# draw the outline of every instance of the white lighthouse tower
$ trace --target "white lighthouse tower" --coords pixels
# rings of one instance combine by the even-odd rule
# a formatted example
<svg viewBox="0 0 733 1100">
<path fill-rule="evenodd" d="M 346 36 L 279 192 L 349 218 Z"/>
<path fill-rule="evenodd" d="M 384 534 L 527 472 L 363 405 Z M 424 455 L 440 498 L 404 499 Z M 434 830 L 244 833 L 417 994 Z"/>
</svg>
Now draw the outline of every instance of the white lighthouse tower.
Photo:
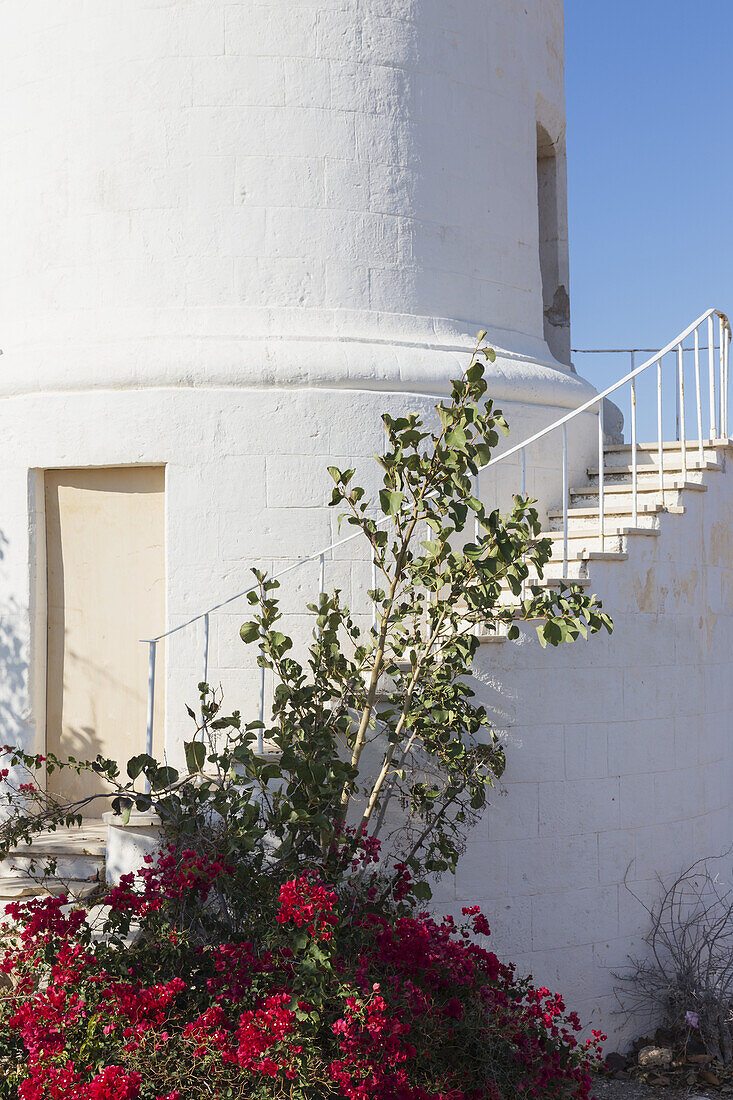
<svg viewBox="0 0 733 1100">
<path fill-rule="evenodd" d="M 591 390 L 570 368 L 565 190 L 562 3 L 534 0 L 517 5 L 481 0 L 193 0 L 34 4 L 7 0 L 0 12 L 2 103 L 2 231 L 0 421 L 4 627 L 9 658 L 4 675 L 5 736 L 76 753 L 138 751 L 144 738 L 147 652 L 139 640 L 157 636 L 245 587 L 251 564 L 296 559 L 331 541 L 333 517 L 325 506 L 329 460 L 364 461 L 381 446 L 379 412 L 410 407 L 428 410 L 464 365 L 478 328 L 486 328 L 498 354 L 489 382 L 515 433 L 525 434 L 585 400 Z M 175 757 L 184 705 L 205 668 L 238 704 L 257 687 L 236 636 L 241 611 L 235 606 L 158 649 L 155 740 Z M 556 473 L 560 460 L 536 448 L 528 474 L 530 491 Z M 348 587 L 353 564 L 332 562 L 336 581 Z"/>
</svg>

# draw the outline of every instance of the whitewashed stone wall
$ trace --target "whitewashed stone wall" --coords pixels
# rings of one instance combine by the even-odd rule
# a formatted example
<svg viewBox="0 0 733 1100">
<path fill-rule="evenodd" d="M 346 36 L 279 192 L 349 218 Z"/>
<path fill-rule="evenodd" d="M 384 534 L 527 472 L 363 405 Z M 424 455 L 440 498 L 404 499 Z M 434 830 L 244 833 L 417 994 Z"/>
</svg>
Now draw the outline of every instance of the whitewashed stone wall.
<svg viewBox="0 0 733 1100">
<path fill-rule="evenodd" d="M 1 390 L 173 384 L 313 383 L 414 389 L 443 387 L 446 379 L 445 351 L 465 346 L 479 328 L 488 327 L 505 355 L 495 371 L 504 396 L 517 385 L 527 401 L 572 406 L 580 386 L 566 389 L 544 341 L 538 233 L 536 124 L 561 148 L 564 138 L 562 7 L 560 0 L 528 0 L 519 6 L 498 0 L 136 0 L 35 0 L 6 0 L 0 11 L 0 131 L 3 147 L 0 180 L 4 265 L 0 304 L 4 350 Z"/>
<path fill-rule="evenodd" d="M 660 895 L 655 876 L 676 874 L 701 857 L 721 854 L 730 848 L 733 765 L 733 474 L 729 453 L 727 472 L 705 474 L 708 492 L 685 494 L 686 515 L 663 515 L 660 537 L 631 539 L 627 562 L 591 564 L 592 586 L 615 621 L 614 633 L 552 651 L 542 650 L 535 637 L 525 634 L 516 644 L 486 646 L 477 664 L 478 692 L 506 736 L 508 764 L 503 786 L 476 832 L 455 882 L 442 885 L 439 903 L 483 903 L 494 932 L 494 949 L 513 958 L 541 982 L 565 992 L 569 1003 L 619 1041 L 633 1037 L 635 1024 L 616 1016 L 613 970 L 623 970 L 628 954 L 641 953 L 649 919 L 631 890 L 649 904 Z"/>
<path fill-rule="evenodd" d="M 326 470 L 329 464 L 357 467 L 365 485 L 374 490 L 378 469 L 371 456 L 382 449 L 381 411 L 416 411 L 432 421 L 435 396 L 384 392 L 271 388 L 231 390 L 153 389 L 25 395 L 0 399 L 0 461 L 4 471 L 0 497 L 0 585 L 4 641 L 0 637 L 0 715 L 4 737 L 18 736 L 42 750 L 44 734 L 45 654 L 46 639 L 43 493 L 38 474 L 45 468 L 131 464 L 165 464 L 166 552 L 166 621 L 159 624 L 158 634 L 182 623 L 252 584 L 251 565 L 276 571 L 338 539 L 335 513 L 327 506 L 333 483 Z M 256 717 L 260 684 L 253 653 L 237 637 L 247 606 L 243 600 L 211 615 L 208 677 L 224 689 L 228 704 Z M 179 758 L 182 735 L 190 733 L 183 703 L 195 701 L 205 659 L 202 621 L 164 643 L 165 675 L 157 690 L 167 693 L 167 747 L 173 761 Z M 371 574 L 362 547 L 357 543 L 327 556 L 326 582 L 340 586 L 357 612 L 364 611 Z M 283 581 L 282 597 L 296 636 L 304 641 L 313 626 L 304 608 L 318 593 L 318 563 L 311 564 Z M 528 489 L 549 501 L 556 499 L 557 457 L 555 444 L 537 451 L 528 467 Z M 554 415 L 553 410 L 509 403 L 506 414 L 538 429 Z M 520 473 L 516 465 L 482 485 L 482 492 L 506 496 L 518 488 Z M 571 453 L 571 471 L 580 476 L 594 427 L 592 416 Z"/>
</svg>

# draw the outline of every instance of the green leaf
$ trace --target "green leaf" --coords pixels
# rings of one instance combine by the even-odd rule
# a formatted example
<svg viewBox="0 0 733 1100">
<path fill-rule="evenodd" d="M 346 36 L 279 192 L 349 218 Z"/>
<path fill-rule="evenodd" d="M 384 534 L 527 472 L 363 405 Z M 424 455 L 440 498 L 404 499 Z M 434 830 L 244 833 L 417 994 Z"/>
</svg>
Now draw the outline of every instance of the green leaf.
<svg viewBox="0 0 733 1100">
<path fill-rule="evenodd" d="M 390 516 L 395 515 L 399 510 L 405 498 L 405 494 L 401 492 L 383 489 L 379 493 L 380 503 L 383 514 Z"/>
<path fill-rule="evenodd" d="M 420 900 L 430 900 L 432 896 L 432 892 L 430 887 L 427 882 L 416 882 L 412 887 L 412 892 L 415 897 Z"/>
<path fill-rule="evenodd" d="M 127 764 L 127 774 L 131 780 L 135 780 L 141 773 L 144 769 L 148 770 L 156 765 L 156 761 L 152 757 L 147 754 L 141 754 L 130 759 Z"/>
<path fill-rule="evenodd" d="M 466 434 L 464 430 L 460 425 L 456 424 L 446 433 L 445 440 L 446 444 L 451 447 L 463 447 L 466 443 Z"/>
<path fill-rule="evenodd" d="M 256 640 L 260 637 L 260 628 L 258 623 L 254 622 L 246 622 L 240 629 L 240 636 L 244 642 L 248 644 Z"/>
<path fill-rule="evenodd" d="M 203 742 L 197 741 L 184 743 L 185 758 L 188 770 L 192 773 L 202 770 L 206 757 L 206 747 Z"/>
<path fill-rule="evenodd" d="M 178 771 L 172 767 L 165 766 L 155 769 L 150 780 L 152 788 L 158 790 L 169 787 L 176 783 L 179 777 Z"/>
</svg>

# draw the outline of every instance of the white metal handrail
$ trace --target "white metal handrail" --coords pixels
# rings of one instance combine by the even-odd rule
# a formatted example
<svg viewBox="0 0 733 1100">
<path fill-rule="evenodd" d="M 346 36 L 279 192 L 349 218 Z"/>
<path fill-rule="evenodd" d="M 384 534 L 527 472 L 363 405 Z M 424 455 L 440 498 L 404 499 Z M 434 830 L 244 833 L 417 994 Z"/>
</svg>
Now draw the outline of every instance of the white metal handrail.
<svg viewBox="0 0 733 1100">
<path fill-rule="evenodd" d="M 521 492 L 526 493 L 526 458 L 528 448 L 560 429 L 562 450 L 563 577 L 567 572 L 568 555 L 569 488 L 568 475 L 568 425 L 584 413 L 595 410 L 598 418 L 598 535 L 601 549 L 605 541 L 604 472 L 605 445 L 603 401 L 626 386 L 630 387 L 632 479 L 632 525 L 638 524 L 637 398 L 636 382 L 640 375 L 656 365 L 657 413 L 657 446 L 660 501 L 664 505 L 663 362 L 671 353 L 676 365 L 676 432 L 681 448 L 682 481 L 686 480 L 688 466 L 684 374 L 684 353 L 691 353 L 694 358 L 697 442 L 700 458 L 704 460 L 703 411 L 700 352 L 707 351 L 707 416 L 710 440 L 728 437 L 728 384 L 731 326 L 726 315 L 718 309 L 709 309 L 660 350 L 653 352 L 639 367 L 635 366 L 635 355 L 650 349 L 606 349 L 608 353 L 626 351 L 631 357 L 631 370 L 616 382 L 541 430 L 493 458 L 480 469 L 486 470 L 515 455 L 521 458 Z M 157 644 L 200 621 L 204 623 L 203 680 L 208 676 L 210 616 L 258 588 L 254 584 L 153 638 L 141 640 L 149 646 L 146 743 L 148 753 L 152 755 Z M 360 537 L 361 532 L 357 531 L 299 560 L 271 575 L 272 579 L 279 579 L 313 561 L 319 561 L 319 593 L 324 593 L 327 555 Z M 259 717 L 263 721 L 265 702 L 265 671 L 262 667 L 260 676 Z M 706 326 L 707 345 L 700 345 L 700 328 Z M 372 562 L 372 587 L 377 588 L 376 565 Z M 263 750 L 262 731 L 258 735 L 258 752 Z M 684 348 L 684 343 L 692 335 L 693 347 Z M 605 349 L 587 349 L 587 353 L 600 354 Z M 389 516 L 377 521 L 378 526 L 389 522 Z M 718 322 L 717 343 L 714 330 L 716 317 Z M 376 623 L 376 611 L 373 607 L 372 622 Z"/>
</svg>

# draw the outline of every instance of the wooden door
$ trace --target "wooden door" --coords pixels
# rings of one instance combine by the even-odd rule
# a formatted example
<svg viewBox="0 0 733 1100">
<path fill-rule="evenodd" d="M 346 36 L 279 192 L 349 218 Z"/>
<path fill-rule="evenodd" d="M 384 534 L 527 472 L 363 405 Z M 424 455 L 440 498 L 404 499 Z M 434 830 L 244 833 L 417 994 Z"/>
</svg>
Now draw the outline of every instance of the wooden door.
<svg viewBox="0 0 733 1100">
<path fill-rule="evenodd" d="M 59 755 L 92 760 L 98 753 L 117 760 L 124 774 L 127 758 L 145 749 L 148 648 L 139 642 L 165 630 L 164 467 L 118 467 L 45 472 L 48 631 L 47 646 L 47 749 Z M 63 771 L 48 778 L 51 791 L 73 799 L 103 789 L 94 776 Z M 163 645 L 158 652 L 154 755 L 160 756 L 163 739 Z M 98 798 L 87 808 L 88 816 L 98 816 L 110 806 Z"/>
</svg>

